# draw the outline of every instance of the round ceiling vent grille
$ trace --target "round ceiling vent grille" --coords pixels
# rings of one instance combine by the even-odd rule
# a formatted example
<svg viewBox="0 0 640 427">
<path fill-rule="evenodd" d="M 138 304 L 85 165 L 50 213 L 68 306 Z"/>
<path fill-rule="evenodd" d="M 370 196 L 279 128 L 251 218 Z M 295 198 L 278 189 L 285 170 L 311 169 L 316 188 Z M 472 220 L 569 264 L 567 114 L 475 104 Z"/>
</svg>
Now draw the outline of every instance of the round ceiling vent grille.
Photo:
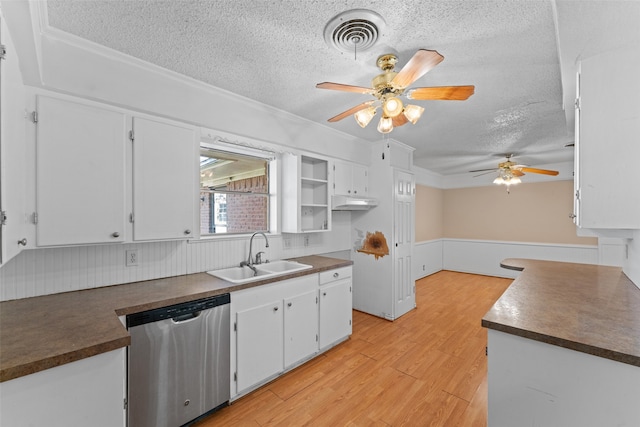
<svg viewBox="0 0 640 427">
<path fill-rule="evenodd" d="M 376 44 L 380 37 L 385 25 L 383 18 L 378 14 L 372 11 L 364 9 L 353 9 L 339 14 L 330 20 L 325 27 L 324 32 L 325 41 L 329 46 L 346 53 L 357 51 L 364 51 L 371 48 Z"/>
</svg>

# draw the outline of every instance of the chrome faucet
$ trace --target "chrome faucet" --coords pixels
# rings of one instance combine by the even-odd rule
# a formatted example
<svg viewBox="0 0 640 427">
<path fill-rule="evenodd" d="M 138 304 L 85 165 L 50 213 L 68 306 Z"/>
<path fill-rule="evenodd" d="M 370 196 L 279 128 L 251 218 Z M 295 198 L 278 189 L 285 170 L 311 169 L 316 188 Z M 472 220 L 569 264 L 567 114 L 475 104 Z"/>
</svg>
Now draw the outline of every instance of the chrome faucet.
<svg viewBox="0 0 640 427">
<path fill-rule="evenodd" d="M 265 239 L 266 243 L 265 247 L 269 247 L 269 244 L 268 239 L 264 232 L 256 232 L 254 233 L 253 233 L 250 239 L 249 251 L 248 258 L 246 261 L 242 261 L 240 264 L 241 267 L 246 266 L 253 270 L 255 276 L 256 274 L 257 276 L 257 270 L 253 265 L 254 263 L 252 257 L 252 245 L 253 239 L 257 234 L 261 234 Z M 257 255 L 256 258 L 258 259 Z"/>
</svg>

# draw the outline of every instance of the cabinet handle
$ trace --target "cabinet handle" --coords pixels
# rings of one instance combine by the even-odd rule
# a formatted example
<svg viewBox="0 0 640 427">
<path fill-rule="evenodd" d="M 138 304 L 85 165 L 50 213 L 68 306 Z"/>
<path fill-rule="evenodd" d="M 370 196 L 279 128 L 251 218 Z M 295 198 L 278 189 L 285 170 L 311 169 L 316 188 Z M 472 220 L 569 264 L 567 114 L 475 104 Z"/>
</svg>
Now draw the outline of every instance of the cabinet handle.
<svg viewBox="0 0 640 427">
<path fill-rule="evenodd" d="M 111 236 L 114 238 L 118 238 L 120 235 L 120 233 L 118 232 L 113 232 Z"/>
<path fill-rule="evenodd" d="M 569 218 L 574 219 L 576 218 L 576 215 L 574 214 L 569 214 Z"/>
<path fill-rule="evenodd" d="M 291 307 L 292 305 L 291 301 L 290 303 L 289 301 L 287 304 L 288 307 Z"/>
<path fill-rule="evenodd" d="M 333 275 L 334 278 L 338 278 L 339 277 L 339 273 L 337 272 L 336 271 Z"/>
<path fill-rule="evenodd" d="M 17 241 L 18 245 L 26 246 L 27 244 L 27 239 L 25 238 L 22 239 Z"/>
<path fill-rule="evenodd" d="M 277 306 L 273 308 L 274 311 L 278 311 L 278 307 Z"/>
<path fill-rule="evenodd" d="M 323 296 L 326 296 L 327 295 L 326 292 L 323 292 Z"/>
<path fill-rule="evenodd" d="M 357 194 L 357 190 L 354 190 L 354 194 Z"/>
<path fill-rule="evenodd" d="M 351 192 L 351 190 L 347 190 L 347 193 L 350 194 Z"/>
<path fill-rule="evenodd" d="M 185 235 L 187 235 L 191 234 L 191 230 L 190 229 L 186 229 L 184 232 Z"/>
</svg>

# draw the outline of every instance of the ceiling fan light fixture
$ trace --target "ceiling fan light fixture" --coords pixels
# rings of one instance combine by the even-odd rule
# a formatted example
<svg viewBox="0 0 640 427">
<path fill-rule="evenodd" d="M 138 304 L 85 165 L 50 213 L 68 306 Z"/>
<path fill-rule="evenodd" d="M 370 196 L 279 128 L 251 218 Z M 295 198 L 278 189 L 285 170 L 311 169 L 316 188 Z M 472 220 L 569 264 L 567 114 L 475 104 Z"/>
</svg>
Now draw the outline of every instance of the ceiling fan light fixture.
<svg viewBox="0 0 640 427">
<path fill-rule="evenodd" d="M 404 110 L 404 114 L 408 121 L 409 120 L 412 124 L 416 124 L 416 123 L 420 118 L 424 111 L 424 108 L 420 106 L 414 105 L 407 105 Z"/>
<path fill-rule="evenodd" d="M 354 114 L 354 118 L 360 127 L 365 128 L 371 121 L 377 112 L 377 108 L 372 106 L 359 111 Z"/>
<path fill-rule="evenodd" d="M 392 96 L 385 99 L 382 106 L 385 116 L 391 118 L 395 117 L 399 115 L 403 112 L 404 107 L 402 101 L 398 98 Z"/>
<path fill-rule="evenodd" d="M 391 118 L 390 117 L 382 116 L 380 120 L 377 129 L 379 132 L 385 134 L 391 132 L 393 129 L 393 123 Z"/>
</svg>

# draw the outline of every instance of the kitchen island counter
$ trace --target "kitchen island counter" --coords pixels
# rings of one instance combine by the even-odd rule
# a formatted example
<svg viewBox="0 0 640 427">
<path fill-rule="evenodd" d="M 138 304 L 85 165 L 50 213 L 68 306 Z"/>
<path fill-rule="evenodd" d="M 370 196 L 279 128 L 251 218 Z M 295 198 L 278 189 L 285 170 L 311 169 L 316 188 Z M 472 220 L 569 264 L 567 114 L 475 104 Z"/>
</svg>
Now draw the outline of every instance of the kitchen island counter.
<svg viewBox="0 0 640 427">
<path fill-rule="evenodd" d="M 309 265 L 313 268 L 263 280 L 236 285 L 204 273 L 199 273 L 98 288 L 2 302 L 0 304 L 0 382 L 6 381 L 130 345 L 129 333 L 118 317 L 138 312 L 222 294 L 287 279 L 352 265 L 352 261 L 320 256 L 306 256 L 291 259 Z"/>
<path fill-rule="evenodd" d="M 482 319 L 482 325 L 487 328 L 640 367 L 640 291 L 618 267 L 520 259 L 505 259 L 500 265 L 505 268 L 523 271 Z"/>
</svg>

